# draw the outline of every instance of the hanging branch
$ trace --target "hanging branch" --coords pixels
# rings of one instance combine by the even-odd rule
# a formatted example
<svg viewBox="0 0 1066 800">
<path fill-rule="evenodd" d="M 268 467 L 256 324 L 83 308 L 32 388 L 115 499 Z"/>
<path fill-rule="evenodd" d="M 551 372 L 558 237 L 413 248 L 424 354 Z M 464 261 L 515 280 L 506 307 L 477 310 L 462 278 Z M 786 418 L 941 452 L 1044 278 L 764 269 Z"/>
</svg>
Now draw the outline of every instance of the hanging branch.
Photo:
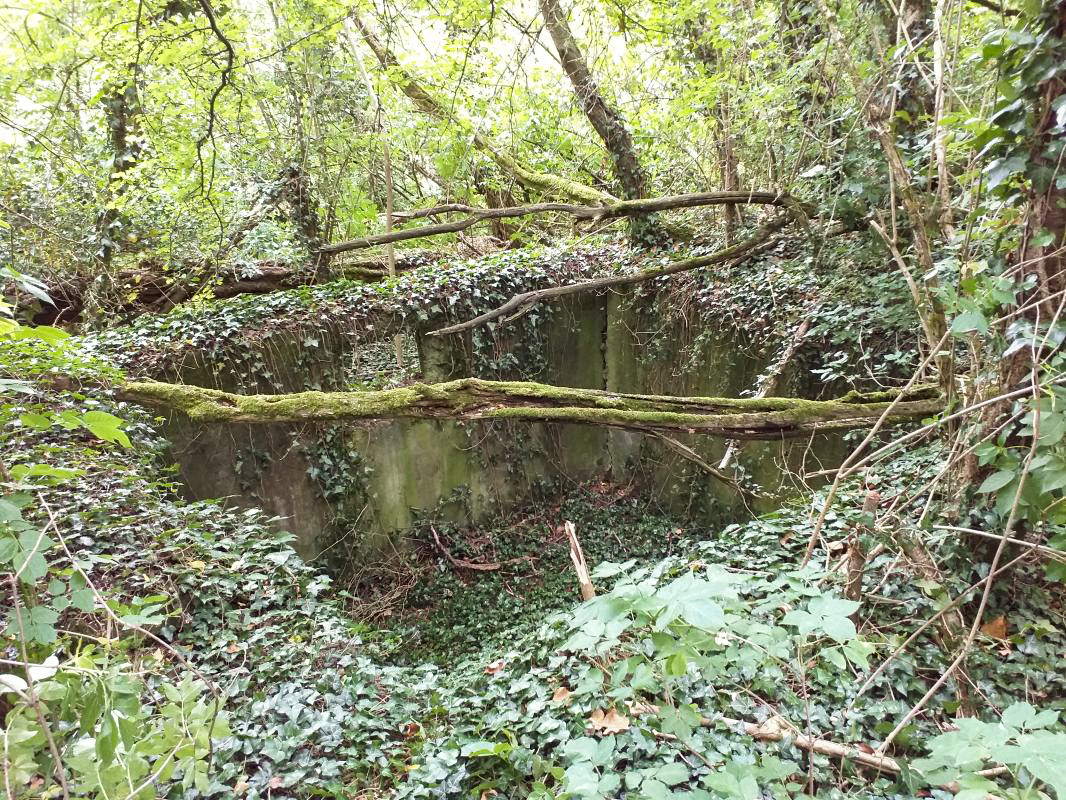
<svg viewBox="0 0 1066 800">
<path fill-rule="evenodd" d="M 752 190 L 746 191 L 686 194 L 647 199 L 625 200 L 605 205 L 581 205 L 549 202 L 524 206 L 486 209 L 459 204 L 447 204 L 428 209 L 404 212 L 406 218 L 411 219 L 446 213 L 464 213 L 468 217 L 456 221 L 424 226 L 325 245 L 318 252 L 329 255 L 386 244 L 431 236 L 460 232 L 480 222 L 489 220 L 519 217 L 545 213 L 564 213 L 583 220 L 600 221 L 624 217 L 644 215 L 658 211 L 714 205 L 745 203 L 772 205 L 789 209 L 798 218 L 806 219 L 808 209 L 800 202 L 785 193 Z"/>
<path fill-rule="evenodd" d="M 772 237 L 788 223 L 787 215 L 780 215 L 767 222 L 749 238 L 735 245 L 705 256 L 694 257 L 675 262 L 665 267 L 644 270 L 631 274 L 598 279 L 526 292 L 516 295 L 499 307 L 467 321 L 434 331 L 427 334 L 438 336 L 460 332 L 489 322 L 514 312 L 523 311 L 536 303 L 574 294 L 615 288 L 751 256 L 774 245 L 777 241 Z"/>
<path fill-rule="evenodd" d="M 587 203 L 613 203 L 617 198 L 608 193 L 558 175 L 536 172 L 523 165 L 487 136 L 472 129 L 469 124 L 461 120 L 442 102 L 425 89 L 400 63 L 396 56 L 358 14 L 353 10 L 349 16 L 364 41 L 374 54 L 382 68 L 421 112 L 434 119 L 455 124 L 460 130 L 468 132 L 474 145 L 487 153 L 500 168 L 525 187 L 549 196 Z"/>
<path fill-rule="evenodd" d="M 233 70 L 236 56 L 235 48 L 222 31 L 218 24 L 215 12 L 209 0 L 199 0 L 199 4 L 208 21 L 213 34 L 222 43 L 226 53 L 226 64 L 221 73 L 219 83 L 212 95 L 209 102 L 207 129 L 197 142 L 197 155 L 200 167 L 200 190 L 203 194 L 204 174 L 202 152 L 203 145 L 214 138 L 215 106 L 219 96 L 229 84 L 230 76 Z M 214 157 L 212 157 L 212 179 L 207 189 L 213 181 Z"/>
</svg>

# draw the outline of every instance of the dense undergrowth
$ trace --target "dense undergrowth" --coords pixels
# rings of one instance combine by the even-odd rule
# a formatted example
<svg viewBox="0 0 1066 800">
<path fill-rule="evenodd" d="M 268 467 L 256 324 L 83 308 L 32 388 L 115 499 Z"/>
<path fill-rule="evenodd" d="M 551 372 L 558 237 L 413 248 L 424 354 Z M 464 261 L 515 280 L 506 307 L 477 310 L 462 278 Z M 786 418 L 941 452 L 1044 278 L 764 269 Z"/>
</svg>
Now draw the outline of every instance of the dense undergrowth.
<svg viewBox="0 0 1066 800">
<path fill-rule="evenodd" d="M 807 791 L 820 796 L 924 796 L 926 779 L 912 774 L 909 786 L 821 756 L 809 757 L 786 744 L 756 742 L 715 717 L 763 722 L 774 714 L 841 743 L 875 742 L 942 671 L 947 658 L 933 636 L 921 639 L 857 697 L 857 687 L 913 623 L 934 611 L 940 598 L 980 576 L 966 543 L 945 536 L 934 547 L 950 583 L 941 585 L 914 574 L 888 550 L 869 565 L 857 639 L 846 618 L 853 608 L 832 593 L 841 576 L 795 568 L 810 521 L 805 504 L 720 531 L 676 525 L 605 485 L 582 491 L 473 538 L 441 525 L 437 530 L 453 558 L 501 561 L 533 553 L 529 573 L 459 570 L 444 557 L 408 596 L 408 610 L 367 625 L 348 616 L 354 599 L 300 560 L 262 514 L 179 500 L 175 486 L 159 478 L 161 443 L 139 411 L 105 405 L 126 418 L 133 449 L 115 450 L 78 431 L 50 430 L 46 436 L 18 424 L 5 427 L 3 456 L 9 467 L 42 460 L 83 473 L 41 492 L 64 540 L 89 575 L 129 609 L 149 606 L 152 625 L 218 687 L 233 734 L 216 740 L 210 782 L 193 793 L 221 797 L 482 794 L 600 796 L 625 790 L 645 796 L 748 797 L 753 780 L 768 793 Z M 983 637 L 967 663 L 971 684 L 961 695 L 951 683 L 895 744 L 896 756 L 916 757 L 953 718 L 961 698 L 982 716 L 1024 700 L 1048 709 L 1066 708 L 1066 680 L 1057 666 L 1065 649 L 1063 595 L 1023 565 L 997 586 L 992 609 L 1005 615 L 1005 632 Z M 614 584 L 614 592 L 575 613 L 576 589 L 553 531 L 565 518 L 577 522 L 592 562 L 630 560 L 600 573 L 600 592 Z M 886 498 L 913 491 L 941 457 L 933 443 L 885 466 L 880 490 Z M 832 542 L 862 523 L 859 486 L 842 496 L 826 532 Z M 137 637 L 115 640 L 88 615 L 66 611 L 64 624 L 135 654 L 153 644 Z M 906 533 L 911 521 L 898 518 L 871 538 L 890 543 Z M 32 657 L 42 660 L 51 647 L 37 644 Z M 57 409 L 74 398 L 51 397 Z"/>
<path fill-rule="evenodd" d="M 394 331 L 431 331 L 493 309 L 519 292 L 661 265 L 714 251 L 714 246 L 688 246 L 669 251 L 641 255 L 606 242 L 586 245 L 506 251 L 477 260 L 449 259 L 373 286 L 346 280 L 218 302 L 189 303 L 166 315 L 145 315 L 126 327 L 95 334 L 87 342 L 92 351 L 106 354 L 131 375 L 181 374 L 202 359 L 216 372 L 226 372 L 265 391 L 303 388 L 285 385 L 268 356 L 272 336 L 295 342 L 303 357 L 314 358 L 332 334 L 364 344 L 387 340 Z M 809 324 L 797 361 L 828 383 L 891 384 L 917 363 L 918 349 L 913 326 L 913 306 L 902 275 L 883 269 L 883 253 L 860 234 L 833 237 L 815 248 L 810 242 L 782 242 L 772 250 L 734 265 L 727 264 L 675 280 L 659 279 L 639 288 L 628 301 L 651 309 L 669 325 L 706 331 L 708 337 L 725 327 L 745 332 L 742 347 L 760 355 L 787 344 L 802 321 Z M 546 303 L 505 324 L 492 323 L 472 332 L 473 361 L 479 374 L 513 378 L 538 374 L 544 355 L 533 347 L 555 310 Z M 375 385 L 376 370 L 356 362 L 353 368 L 310 384 Z M 698 363 L 704 342 L 696 336 L 677 364 Z M 847 262 L 847 272 L 817 265 Z M 656 343 L 651 341 L 646 356 L 654 359 Z"/>
<path fill-rule="evenodd" d="M 723 527 L 668 516 L 623 488 L 601 483 L 568 492 L 476 531 L 428 517 L 407 551 L 375 576 L 338 580 L 297 558 L 289 538 L 261 513 L 184 500 L 167 476 L 163 443 L 144 412 L 114 403 L 100 386 L 116 378 L 83 360 L 61 365 L 25 347 L 12 377 L 41 379 L 7 415 L 0 458 L 44 503 L 24 508 L 30 525 L 47 526 L 49 571 L 69 582 L 52 595 L 27 593 L 27 618 L 72 635 L 57 656 L 95 665 L 151 665 L 138 691 L 143 706 L 165 716 L 173 697 L 164 680 L 194 670 L 204 684 L 186 689 L 181 702 L 225 712 L 198 736 L 209 741 L 161 790 L 183 797 L 373 796 L 658 797 L 848 796 L 923 797 L 981 764 L 942 732 L 962 724 L 964 736 L 1029 745 L 1003 784 L 1060 781 L 1046 750 L 1062 744 L 1054 712 L 1066 708 L 1066 679 L 1058 665 L 1066 648 L 1064 596 L 1032 559 L 995 584 L 986 628 L 967 658 L 964 682 L 949 681 L 895 740 L 890 754 L 915 766 L 897 775 L 801 750 L 788 741 L 801 732 L 858 747 L 878 743 L 942 673 L 952 658 L 936 626 L 896 657 L 891 653 L 916 624 L 983 577 L 979 543 L 929 529 L 928 522 L 961 517 L 953 505 L 939 508 L 919 526 L 912 510 L 881 516 L 875 528 L 861 510 L 867 488 L 875 485 L 888 505 L 909 510 L 946 455 L 932 439 L 842 487 L 822 535 L 833 546 L 806 569 L 798 569 L 812 524 L 811 496 L 764 517 Z M 330 318 L 362 320 L 348 291 L 408 302 L 402 290 L 431 279 L 416 273 L 382 289 L 324 287 L 193 308 L 94 338 L 93 352 L 123 355 L 127 370 L 167 369 L 195 350 L 220 358 L 272 330 L 319 330 Z M 850 302 L 873 302 L 866 292 L 902 291 L 899 280 L 883 278 L 861 286 L 831 273 L 806 272 L 804 257 L 779 254 L 747 266 L 777 282 L 780 304 L 768 315 L 755 296 L 729 290 L 730 274 L 709 275 L 700 296 L 708 314 L 748 326 L 752 344 L 782 342 L 804 314 L 813 315 L 812 342 L 895 356 L 898 366 L 914 356 L 902 319 L 870 340 Z M 863 576 L 863 606 L 842 599 L 838 544 L 857 532 L 872 555 Z M 601 594 L 581 605 L 560 525 L 575 522 Z M 62 414 L 90 408 L 123 419 L 129 448 L 103 442 Z M 489 306 L 519 287 L 507 254 L 478 267 L 502 276 Z M 101 613 L 101 598 L 69 604 L 62 597 L 82 591 L 75 572 L 106 592 L 113 617 Z M 105 739 L 107 720 L 62 719 L 62 733 Z M 987 731 L 956 719 L 960 713 L 988 719 L 1008 710 L 1015 727 Z M 919 538 L 940 567 L 932 572 L 898 554 Z M 793 726 L 782 741 L 760 741 L 738 725 Z M 43 663 L 56 645 L 44 634 L 32 646 L 29 660 Z M 896 367 L 890 366 L 847 375 L 857 382 L 886 379 Z M 809 305 L 816 291 L 835 318 L 833 325 Z M 442 292 L 465 273 L 459 267 L 431 285 Z M 366 383 L 389 378 L 370 364 Z M 136 626 L 120 636 L 113 620 Z M 832 369 L 824 359 L 804 367 Z"/>
</svg>

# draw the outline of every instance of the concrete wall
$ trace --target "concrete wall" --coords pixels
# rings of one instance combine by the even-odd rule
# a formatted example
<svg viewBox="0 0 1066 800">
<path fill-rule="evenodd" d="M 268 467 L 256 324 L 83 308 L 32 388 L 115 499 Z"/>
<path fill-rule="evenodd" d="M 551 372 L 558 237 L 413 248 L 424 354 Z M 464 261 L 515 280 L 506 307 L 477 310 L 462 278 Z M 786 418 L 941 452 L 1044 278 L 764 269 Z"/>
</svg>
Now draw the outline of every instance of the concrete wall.
<svg viewBox="0 0 1066 800">
<path fill-rule="evenodd" d="M 184 483 L 192 497 L 230 497 L 235 504 L 262 507 L 282 518 L 279 524 L 296 534 L 299 552 L 311 559 L 331 542 L 345 558 L 363 558 L 402 544 L 402 534 L 420 514 L 441 513 L 459 521 L 482 522 L 528 500 L 549 482 L 579 483 L 600 477 L 635 486 L 675 513 L 693 513 L 715 523 L 770 509 L 793 487 L 785 476 L 838 463 L 845 453 L 839 437 L 807 441 L 747 443 L 739 451 L 738 461 L 765 491 L 765 497 L 752 503 L 659 441 L 634 434 L 578 425 L 533 425 L 503 421 L 465 424 L 442 421 L 402 421 L 346 426 L 330 447 L 358 454 L 359 469 L 345 498 L 325 501 L 319 484 L 308 474 L 316 465 L 313 453 L 325 430 L 315 426 L 236 426 L 194 425 L 183 419 L 171 419 L 166 430 Z M 545 341 L 546 363 L 541 380 L 558 385 L 652 394 L 738 396 L 753 386 L 769 358 L 753 350 L 740 331 L 705 331 L 695 347 L 692 328 L 666 322 L 648 307 L 629 303 L 622 295 L 577 297 L 555 305 Z M 334 388 L 340 359 L 358 358 L 359 344 L 325 333 L 311 352 L 298 341 L 271 341 L 274 384 L 257 379 L 244 386 L 245 377 L 222 362 L 200 361 L 182 372 L 180 380 L 241 391 L 295 391 L 310 385 Z M 434 382 L 470 374 L 469 343 L 461 338 L 418 337 L 418 350 L 425 381 Z M 710 463 L 718 464 L 726 444 L 706 437 L 676 436 Z M 824 388 L 808 375 L 794 373 L 781 383 L 798 396 L 818 396 Z M 679 363 L 685 352 L 693 354 L 692 363 Z"/>
</svg>

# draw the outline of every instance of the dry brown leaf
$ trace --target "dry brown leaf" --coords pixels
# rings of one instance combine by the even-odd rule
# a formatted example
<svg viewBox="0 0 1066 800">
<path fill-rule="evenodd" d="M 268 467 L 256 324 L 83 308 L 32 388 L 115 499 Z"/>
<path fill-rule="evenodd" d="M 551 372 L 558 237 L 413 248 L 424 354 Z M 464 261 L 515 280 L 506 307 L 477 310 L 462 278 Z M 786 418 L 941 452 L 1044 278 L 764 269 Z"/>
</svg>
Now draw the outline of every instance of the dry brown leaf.
<svg viewBox="0 0 1066 800">
<path fill-rule="evenodd" d="M 504 660 L 500 659 L 487 665 L 484 669 L 485 674 L 492 675 L 499 673 L 504 668 L 505 664 Z"/>
<path fill-rule="evenodd" d="M 230 642 L 226 649 L 228 653 L 233 654 L 238 653 L 239 649 L 238 645 L 234 642 Z"/>
<path fill-rule="evenodd" d="M 601 709 L 595 709 L 588 718 L 589 726 L 593 732 L 602 735 L 607 735 L 622 732 L 630 728 L 629 718 L 618 713 L 614 708 L 605 711 Z"/>
<path fill-rule="evenodd" d="M 244 780 L 240 780 L 234 785 L 233 790 L 235 794 L 242 794 L 250 788 L 250 784 Z"/>
<path fill-rule="evenodd" d="M 1005 617 L 1002 615 L 993 619 L 981 626 L 980 632 L 992 638 L 1003 640 L 1007 638 L 1007 623 Z"/>
<path fill-rule="evenodd" d="M 280 776 L 273 776 L 268 783 L 268 787 L 271 789 L 276 789 L 281 788 L 283 780 Z"/>
<path fill-rule="evenodd" d="M 657 714 L 660 710 L 660 706 L 650 703 L 646 703 L 642 701 L 630 701 L 626 700 L 626 706 L 630 714 L 637 716 L 648 714 Z"/>
<path fill-rule="evenodd" d="M 561 686 L 556 689 L 551 698 L 553 702 L 560 703 L 569 703 L 571 692 L 566 686 Z"/>
</svg>

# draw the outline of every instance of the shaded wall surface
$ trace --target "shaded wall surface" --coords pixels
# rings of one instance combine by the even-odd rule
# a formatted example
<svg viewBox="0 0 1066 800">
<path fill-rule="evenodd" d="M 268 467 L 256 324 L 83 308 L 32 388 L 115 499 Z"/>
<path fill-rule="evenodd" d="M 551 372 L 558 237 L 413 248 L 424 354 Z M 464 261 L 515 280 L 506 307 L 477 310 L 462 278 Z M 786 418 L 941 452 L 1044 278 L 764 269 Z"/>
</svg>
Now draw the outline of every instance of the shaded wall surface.
<svg viewBox="0 0 1066 800">
<path fill-rule="evenodd" d="M 259 506 L 280 517 L 278 524 L 296 535 L 298 550 L 311 559 L 328 547 L 331 557 L 366 559 L 402 545 L 403 532 L 421 515 L 438 514 L 459 521 L 481 523 L 531 499 L 548 486 L 600 479 L 631 485 L 675 513 L 690 513 L 712 524 L 768 510 L 794 488 L 786 476 L 838 464 L 846 452 L 839 436 L 777 442 L 751 442 L 738 447 L 736 462 L 762 488 L 759 500 L 746 499 L 659 439 L 591 426 L 534 424 L 506 421 L 466 423 L 431 420 L 335 425 L 206 425 L 175 417 L 167 421 L 167 434 L 185 487 L 192 498 L 223 497 L 240 506 Z M 693 329 L 663 320 L 649 305 L 631 302 L 624 294 L 578 297 L 554 305 L 543 338 L 543 359 L 534 377 L 556 385 L 639 393 L 736 397 L 751 389 L 771 359 L 752 348 L 740 331 Z M 198 360 L 169 378 L 241 392 L 279 392 L 344 388 L 345 364 L 388 342 L 358 343 L 324 332 L 310 349 L 300 341 L 272 341 L 264 352 L 274 366 L 269 380 L 251 380 L 221 361 Z M 472 374 L 469 338 L 417 336 L 423 381 L 434 382 Z M 825 387 L 811 375 L 792 370 L 781 376 L 781 395 L 820 397 Z M 675 438 L 713 465 L 721 461 L 727 442 L 683 434 Z"/>
</svg>

